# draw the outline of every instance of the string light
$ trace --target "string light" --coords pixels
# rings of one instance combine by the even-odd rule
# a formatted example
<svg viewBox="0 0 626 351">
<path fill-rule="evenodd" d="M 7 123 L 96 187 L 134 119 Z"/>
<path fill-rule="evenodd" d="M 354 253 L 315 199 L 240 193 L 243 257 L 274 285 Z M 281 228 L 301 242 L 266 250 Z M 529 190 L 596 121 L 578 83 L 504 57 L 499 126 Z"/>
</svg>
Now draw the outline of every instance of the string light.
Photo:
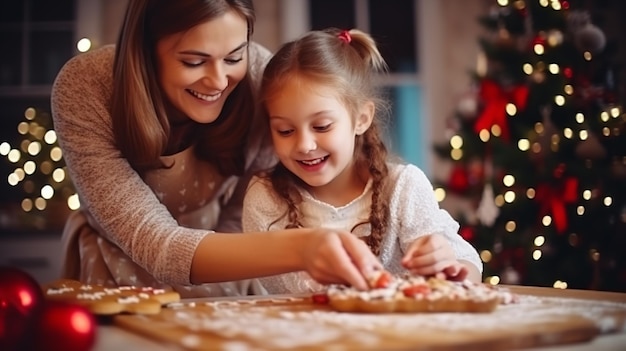
<svg viewBox="0 0 626 351">
<path fill-rule="evenodd" d="M 508 103 L 505 108 L 506 112 L 509 116 L 515 116 L 517 112 L 517 107 L 513 104 L 512 103 Z"/>
<path fill-rule="evenodd" d="M 504 195 L 504 199 L 506 203 L 510 203 L 514 202 L 514 201 L 516 197 L 515 192 L 511 191 L 506 191 Z"/>
<path fill-rule="evenodd" d="M 503 177 L 503 183 L 506 187 L 510 187 L 514 185 L 515 183 L 515 177 L 512 175 L 508 174 Z"/>
<path fill-rule="evenodd" d="M 580 124 L 582 124 L 585 120 L 584 115 L 582 113 L 578 112 L 577 114 L 576 112 L 575 118 L 576 122 Z"/>
<path fill-rule="evenodd" d="M 493 256 L 490 250 L 482 250 L 480 253 L 480 257 L 483 262 L 486 263 L 490 262 Z"/>
<path fill-rule="evenodd" d="M 500 282 L 500 277 L 498 276 L 490 276 L 492 277 L 488 277 L 487 280 L 488 284 L 494 285 L 498 285 Z"/>
<path fill-rule="evenodd" d="M 479 133 L 479 136 L 480 140 L 486 143 L 487 142 L 490 140 L 490 133 L 486 129 L 482 129 Z"/>
<path fill-rule="evenodd" d="M 462 137 L 458 135 L 454 135 L 450 140 L 450 144 L 452 148 L 456 149 L 460 149 L 463 145 L 463 139 Z"/>
<path fill-rule="evenodd" d="M 91 49 L 92 43 L 91 45 L 91 40 L 87 38 L 82 38 L 77 42 L 76 46 L 78 51 L 81 52 L 86 52 Z"/>
<path fill-rule="evenodd" d="M 495 136 L 495 137 L 499 137 L 501 134 L 501 129 L 499 125 L 495 124 L 491 127 L 491 134 Z"/>
<path fill-rule="evenodd" d="M 80 206 L 77 195 L 70 204 L 69 199 L 75 192 L 65 170 L 65 166 L 62 162 L 62 150 L 57 144 L 58 140 L 55 131 L 45 126 L 50 123 L 49 114 L 42 113 L 35 108 L 30 107 L 24 110 L 24 120 L 18 123 L 17 132 L 23 138 L 19 142 L 19 148 L 14 148 L 7 142 L 1 142 L 0 147 L 0 154 L 6 157 L 9 162 L 16 165 L 14 171 L 7 176 L 7 183 L 12 186 L 21 186 L 26 195 L 20 202 L 20 206 L 23 211 L 29 213 L 34 210 L 45 211 L 51 201 L 60 197 L 65 197 L 68 201 L 68 208 L 77 210 Z M 30 223 L 42 223 L 40 219 Z"/>
<path fill-rule="evenodd" d="M 462 149 L 452 149 L 450 153 L 451 159 L 458 161 L 463 158 L 463 153 Z"/>
<path fill-rule="evenodd" d="M 554 99 L 556 105 L 561 106 L 563 106 L 565 103 L 565 97 L 561 95 L 556 95 Z"/>
<path fill-rule="evenodd" d="M 555 75 L 559 73 L 560 70 L 558 65 L 554 63 L 553 63 L 549 65 L 549 71 L 550 73 Z"/>
<path fill-rule="evenodd" d="M 572 129 L 567 127 L 563 129 L 563 136 L 564 134 L 565 138 L 570 139 L 573 137 L 574 133 Z"/>
<path fill-rule="evenodd" d="M 614 118 L 618 118 L 621 112 L 619 107 L 613 107 L 610 112 L 612 117 Z"/>
<path fill-rule="evenodd" d="M 574 89 L 572 85 L 568 84 L 564 86 L 564 89 L 563 89 L 566 94 L 572 96 L 574 92 Z"/>
<path fill-rule="evenodd" d="M 530 75 L 532 74 L 534 70 L 532 65 L 529 63 L 525 63 L 522 68 L 524 73 L 528 75 Z"/>
<path fill-rule="evenodd" d="M 446 193 L 445 189 L 439 187 L 435 189 L 434 192 L 435 197 L 438 202 L 442 202 L 446 197 Z"/>
<path fill-rule="evenodd" d="M 515 222 L 516 221 L 507 221 L 507 223 L 505 225 L 505 230 L 510 233 L 514 232 L 517 226 Z"/>
<path fill-rule="evenodd" d="M 521 151 L 528 151 L 530 147 L 530 143 L 528 139 L 520 139 L 518 142 L 518 149 Z"/>
<path fill-rule="evenodd" d="M 608 113 L 606 111 L 602 111 L 600 115 L 600 119 L 604 122 L 608 122 L 610 118 Z"/>
</svg>

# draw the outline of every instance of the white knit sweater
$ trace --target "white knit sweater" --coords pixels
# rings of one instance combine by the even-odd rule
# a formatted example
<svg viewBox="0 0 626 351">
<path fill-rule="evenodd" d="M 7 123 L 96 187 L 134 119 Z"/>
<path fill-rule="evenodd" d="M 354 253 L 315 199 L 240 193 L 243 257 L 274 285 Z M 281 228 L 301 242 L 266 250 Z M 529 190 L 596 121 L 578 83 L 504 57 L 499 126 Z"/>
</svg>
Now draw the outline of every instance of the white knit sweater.
<svg viewBox="0 0 626 351">
<path fill-rule="evenodd" d="M 475 248 L 458 234 L 459 225 L 436 201 L 431 183 L 420 169 L 413 165 L 389 164 L 391 177 L 395 180 L 389 204 L 391 216 L 389 227 L 381 245 L 380 260 L 386 269 L 397 274 L 405 271 L 400 262 L 403 254 L 414 240 L 421 236 L 437 233 L 444 235 L 449 241 L 458 259 L 470 261 L 482 272 L 482 263 Z M 372 193 L 370 180 L 361 195 L 345 206 L 335 207 L 314 198 L 305 190 L 301 190 L 303 202 L 299 205 L 302 225 L 306 227 L 323 227 L 346 230 L 350 230 L 357 224 L 368 220 Z M 243 217 L 243 231 L 265 231 L 285 228 L 288 220 L 284 217 L 272 224 L 286 212 L 286 205 L 273 191 L 268 181 L 260 178 L 253 178 L 244 199 Z M 304 271 L 273 276 L 259 279 L 268 294 L 312 292 L 318 290 L 322 287 L 314 281 Z M 370 235 L 370 225 L 361 225 L 352 232 L 359 237 Z"/>
</svg>

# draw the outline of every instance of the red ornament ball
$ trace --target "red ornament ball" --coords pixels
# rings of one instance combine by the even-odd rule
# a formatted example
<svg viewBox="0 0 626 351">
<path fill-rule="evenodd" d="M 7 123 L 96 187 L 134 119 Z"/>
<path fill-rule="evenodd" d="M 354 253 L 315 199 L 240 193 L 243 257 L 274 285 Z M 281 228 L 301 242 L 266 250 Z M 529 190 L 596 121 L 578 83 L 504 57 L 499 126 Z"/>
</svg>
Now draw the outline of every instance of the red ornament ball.
<svg viewBox="0 0 626 351">
<path fill-rule="evenodd" d="M 453 168 L 450 177 L 448 184 L 448 188 L 453 192 L 459 193 L 463 193 L 468 190 L 469 186 L 469 179 L 467 171 L 462 165 L 458 165 Z"/>
<path fill-rule="evenodd" d="M 47 301 L 42 310 L 35 323 L 33 331 L 33 343 L 32 350 L 37 351 L 87 351 L 92 349 L 95 343 L 96 338 L 97 322 L 93 314 L 84 307 L 79 305 L 64 302 L 54 301 Z"/>
<path fill-rule="evenodd" d="M 24 348 L 24 343 L 33 336 L 30 333 L 34 322 L 45 301 L 41 288 L 34 278 L 25 272 L 13 267 L 0 267 L 0 350 L 12 351 Z"/>
<path fill-rule="evenodd" d="M 473 227 L 467 226 L 462 226 L 459 233 L 466 241 L 473 241 L 475 237 L 475 230 Z"/>
</svg>

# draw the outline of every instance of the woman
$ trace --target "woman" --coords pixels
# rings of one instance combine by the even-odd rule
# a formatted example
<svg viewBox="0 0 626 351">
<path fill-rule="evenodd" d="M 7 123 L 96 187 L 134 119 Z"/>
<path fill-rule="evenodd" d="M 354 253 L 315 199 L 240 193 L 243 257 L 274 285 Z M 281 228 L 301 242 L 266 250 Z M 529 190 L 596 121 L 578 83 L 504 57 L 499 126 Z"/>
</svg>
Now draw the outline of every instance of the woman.
<svg viewBox="0 0 626 351">
<path fill-rule="evenodd" d="M 321 283 L 346 283 L 365 289 L 367 271 L 381 265 L 364 243 L 346 232 L 321 229 L 291 229 L 273 233 L 225 234 L 239 231 L 243 192 L 252 173 L 273 163 L 265 125 L 256 115 L 254 98 L 260 74 L 269 56 L 268 51 L 250 41 L 255 17 L 251 0 L 130 0 L 117 44 L 74 57 L 63 67 L 54 84 L 52 95 L 52 109 L 55 127 L 68 169 L 80 197 L 82 208 L 69 219 L 63 234 L 66 257 L 64 276 L 95 284 L 173 286 L 183 297 L 233 295 L 258 292 L 258 286 L 253 278 L 303 269 Z"/>
</svg>

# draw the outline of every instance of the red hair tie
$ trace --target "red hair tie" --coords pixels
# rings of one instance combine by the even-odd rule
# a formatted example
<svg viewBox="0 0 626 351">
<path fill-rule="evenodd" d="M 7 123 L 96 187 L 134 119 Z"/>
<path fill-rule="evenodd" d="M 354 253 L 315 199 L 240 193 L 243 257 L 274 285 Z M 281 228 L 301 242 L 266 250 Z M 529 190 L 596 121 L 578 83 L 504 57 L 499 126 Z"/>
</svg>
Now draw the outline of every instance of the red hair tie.
<svg viewBox="0 0 626 351">
<path fill-rule="evenodd" d="M 338 36 L 340 40 L 341 40 L 348 44 L 351 42 L 351 37 L 349 31 L 345 30 L 343 30 Z"/>
</svg>

